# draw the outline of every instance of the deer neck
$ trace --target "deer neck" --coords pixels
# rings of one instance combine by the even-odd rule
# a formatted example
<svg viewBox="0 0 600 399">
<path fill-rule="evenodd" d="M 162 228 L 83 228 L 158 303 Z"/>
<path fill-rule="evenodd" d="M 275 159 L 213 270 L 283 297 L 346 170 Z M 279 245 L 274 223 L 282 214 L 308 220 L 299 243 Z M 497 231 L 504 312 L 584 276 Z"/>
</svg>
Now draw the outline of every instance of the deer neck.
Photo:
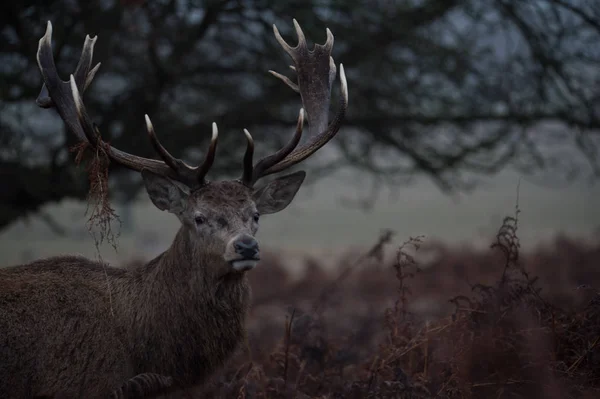
<svg viewBox="0 0 600 399">
<path fill-rule="evenodd" d="M 128 299 L 124 303 L 126 328 L 130 331 L 129 338 L 137 364 L 152 365 L 152 369 L 168 375 L 180 374 L 185 382 L 197 382 L 205 377 L 211 367 L 216 367 L 233 352 L 245 334 L 244 323 L 250 300 L 250 291 L 245 275 L 237 273 L 223 273 L 230 269 L 221 256 L 209 255 L 187 237 L 187 232 L 181 229 L 170 248 L 134 273 Z M 175 364 L 172 353 L 179 353 L 180 357 Z"/>
<path fill-rule="evenodd" d="M 247 280 L 244 274 L 234 272 L 217 251 L 206 250 L 210 244 L 193 242 L 186 230 L 182 227 L 177 234 L 171 246 L 164 252 L 136 271 L 134 281 L 140 282 L 138 294 L 151 303 L 157 301 L 162 302 L 167 300 L 171 303 L 178 303 L 183 300 L 191 304 L 198 302 L 203 304 L 215 301 L 224 301 L 231 304 L 239 303 L 239 297 L 247 288 Z"/>
</svg>

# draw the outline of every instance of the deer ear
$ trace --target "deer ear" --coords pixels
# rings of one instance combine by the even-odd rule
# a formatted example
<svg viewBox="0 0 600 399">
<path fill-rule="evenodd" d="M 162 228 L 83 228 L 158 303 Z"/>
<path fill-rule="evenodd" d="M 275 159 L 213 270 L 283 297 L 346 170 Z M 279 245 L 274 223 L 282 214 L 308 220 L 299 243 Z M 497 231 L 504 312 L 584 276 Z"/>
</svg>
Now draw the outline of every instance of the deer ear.
<svg viewBox="0 0 600 399">
<path fill-rule="evenodd" d="M 185 205 L 185 201 L 189 193 L 177 183 L 166 177 L 161 176 L 144 169 L 141 173 L 145 186 L 150 198 L 155 206 L 162 211 L 166 210 L 177 215 L 183 212 Z"/>
<path fill-rule="evenodd" d="M 292 201 L 303 182 L 306 175 L 306 171 L 299 171 L 294 173 L 277 178 L 270 182 L 262 188 L 256 190 L 253 194 L 253 198 L 257 207 L 258 212 L 262 214 L 270 214 L 278 212 L 286 208 Z"/>
</svg>

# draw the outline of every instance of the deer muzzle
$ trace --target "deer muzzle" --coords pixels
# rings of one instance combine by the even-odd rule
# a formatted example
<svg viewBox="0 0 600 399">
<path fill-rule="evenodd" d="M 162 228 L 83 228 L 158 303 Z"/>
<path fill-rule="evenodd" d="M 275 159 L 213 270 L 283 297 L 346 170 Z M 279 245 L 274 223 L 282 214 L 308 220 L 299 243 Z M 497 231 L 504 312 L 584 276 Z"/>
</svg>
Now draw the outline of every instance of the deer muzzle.
<svg viewBox="0 0 600 399">
<path fill-rule="evenodd" d="M 258 242 L 255 238 L 248 234 L 242 234 L 232 239 L 228 247 L 227 254 L 232 254 L 229 256 L 226 255 L 227 260 L 236 271 L 247 271 L 253 269 L 257 264 L 260 259 L 260 254 Z"/>
</svg>

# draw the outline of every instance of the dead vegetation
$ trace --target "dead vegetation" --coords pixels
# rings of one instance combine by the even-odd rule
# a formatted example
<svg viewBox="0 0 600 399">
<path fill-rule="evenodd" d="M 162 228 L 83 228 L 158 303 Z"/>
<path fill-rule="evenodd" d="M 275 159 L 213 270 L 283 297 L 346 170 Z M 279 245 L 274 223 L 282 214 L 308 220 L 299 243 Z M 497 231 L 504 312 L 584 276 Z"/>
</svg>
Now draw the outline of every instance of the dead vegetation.
<svg viewBox="0 0 600 399">
<path fill-rule="evenodd" d="M 439 257 L 420 268 L 413 256 L 423 240 L 419 237 L 409 240 L 398 249 L 396 258 L 387 263 L 380 255 L 382 247 L 389 244 L 391 235 L 387 232 L 365 257 L 344 261 L 336 275 L 328 273 L 315 260 L 309 260 L 304 278 L 294 281 L 274 254 L 250 274 L 255 299 L 248 326 L 248 345 L 204 387 L 171 397 L 260 398 L 480 398 L 498 397 L 591 398 L 600 395 L 600 295 L 592 288 L 600 279 L 597 268 L 600 257 L 600 244 L 586 245 L 558 237 L 552 247 L 541 248 L 525 256 L 520 256 L 516 217 L 506 217 L 490 250 L 482 252 L 436 248 Z"/>
<path fill-rule="evenodd" d="M 75 153 L 75 163 L 79 166 L 84 159 L 87 151 L 92 155 L 86 159 L 86 169 L 88 176 L 90 186 L 87 201 L 88 207 L 86 211 L 88 217 L 87 228 L 94 240 L 99 257 L 100 253 L 99 246 L 106 241 L 116 250 L 119 233 L 113 232 L 113 225 L 116 221 L 120 225 L 120 219 L 113 208 L 110 203 L 109 190 L 109 167 L 110 159 L 108 154 L 110 147 L 99 139 L 98 141 L 101 145 L 94 148 L 87 142 L 83 141 L 72 147 L 70 150 Z"/>
</svg>

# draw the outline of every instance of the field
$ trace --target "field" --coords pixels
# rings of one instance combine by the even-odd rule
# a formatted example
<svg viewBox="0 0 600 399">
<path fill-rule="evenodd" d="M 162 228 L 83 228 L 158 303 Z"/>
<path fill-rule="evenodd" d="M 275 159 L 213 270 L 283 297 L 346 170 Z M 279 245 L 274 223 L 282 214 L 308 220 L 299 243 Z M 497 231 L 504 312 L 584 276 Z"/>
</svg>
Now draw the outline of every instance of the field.
<svg viewBox="0 0 600 399">
<path fill-rule="evenodd" d="M 254 298 L 248 325 L 248 344 L 206 386 L 170 397 L 267 398 L 536 398 L 591 398 L 600 396 L 600 297 L 596 288 L 600 286 L 600 242 L 584 244 L 562 237 L 525 255 L 519 254 L 517 219 L 508 217 L 500 227 L 495 242 L 485 251 L 446 247 L 436 244 L 423 245 L 419 237 L 411 238 L 398 248 L 391 260 L 383 254 L 390 249 L 392 233 L 384 233 L 368 252 L 360 254 L 350 252 L 340 260 L 334 273 L 314 259 L 306 258 L 306 274 L 295 279 L 286 271 L 285 260 L 271 254 L 250 275 Z"/>
</svg>

